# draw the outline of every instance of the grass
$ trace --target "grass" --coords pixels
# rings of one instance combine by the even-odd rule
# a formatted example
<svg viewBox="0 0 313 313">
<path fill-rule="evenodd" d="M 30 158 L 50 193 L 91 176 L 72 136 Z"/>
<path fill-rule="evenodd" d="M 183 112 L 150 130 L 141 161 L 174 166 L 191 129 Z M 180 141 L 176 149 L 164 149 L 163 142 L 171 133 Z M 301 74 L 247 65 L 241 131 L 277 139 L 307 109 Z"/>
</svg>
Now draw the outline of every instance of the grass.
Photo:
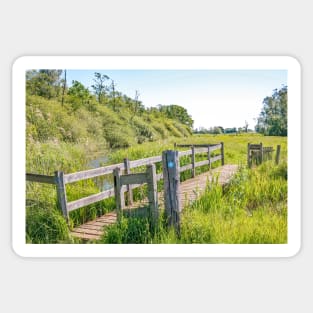
<svg viewBox="0 0 313 313">
<path fill-rule="evenodd" d="M 224 142 L 225 156 L 225 162 L 229 164 L 237 164 L 242 166 L 242 170 L 234 178 L 231 184 L 224 189 L 217 185 L 210 185 L 204 195 L 190 207 L 184 209 L 180 237 L 173 230 L 166 227 L 166 220 L 163 215 L 156 227 L 152 227 L 147 219 L 138 217 L 124 218 L 120 224 L 115 224 L 109 228 L 107 234 L 100 242 L 105 243 L 283 243 L 287 241 L 287 137 L 266 137 L 255 134 L 243 134 L 241 135 L 195 135 L 183 139 L 177 137 L 139 144 L 134 144 L 128 148 L 116 150 L 109 155 L 109 164 L 120 163 L 126 156 L 131 160 L 160 155 L 163 150 L 173 149 L 174 142 L 181 143 L 207 144 Z M 64 226 L 64 221 L 60 213 L 56 208 L 56 196 L 53 186 L 44 186 L 43 184 L 27 183 L 27 221 L 26 238 L 28 243 L 56 243 L 73 242 L 68 233 L 68 228 Z M 59 168 L 67 173 L 86 169 L 88 162 L 87 154 L 94 151 L 96 146 L 89 146 L 85 143 L 62 142 L 56 143 L 52 141 L 44 143 L 29 142 L 27 146 L 27 171 L 50 175 Z M 275 149 L 277 144 L 281 145 L 282 164 L 274 167 L 273 162 L 268 162 L 255 169 L 249 170 L 245 168 L 248 142 L 255 143 L 263 142 L 263 146 L 271 146 Z M 112 198 L 88 206 L 70 213 L 71 226 L 76 226 L 112 210 L 115 206 Z M 93 179 L 67 185 L 67 197 L 70 201 L 99 192 L 99 188 Z M 144 188 L 135 193 L 135 198 L 143 198 Z M 183 158 L 180 165 L 184 165 L 188 160 Z M 190 173 L 186 173 L 182 178 L 186 179 Z M 161 171 L 160 163 L 156 170 Z M 204 166 L 201 171 L 207 170 Z M 160 183 L 159 189 L 163 188 Z M 201 160 L 201 155 L 197 160 Z"/>
<path fill-rule="evenodd" d="M 181 243 L 185 244 L 200 243 L 223 244 L 230 243 L 234 244 L 287 243 L 287 194 L 286 163 L 276 166 L 268 162 L 255 169 L 242 168 L 233 178 L 228 186 L 223 188 L 214 181 L 209 185 L 203 196 L 191 205 L 183 209 L 180 235 L 173 229 L 166 228 L 166 220 L 163 214 L 156 228 L 151 226 L 146 218 L 124 218 L 120 223 L 110 226 L 102 239 L 101 243 Z"/>
</svg>

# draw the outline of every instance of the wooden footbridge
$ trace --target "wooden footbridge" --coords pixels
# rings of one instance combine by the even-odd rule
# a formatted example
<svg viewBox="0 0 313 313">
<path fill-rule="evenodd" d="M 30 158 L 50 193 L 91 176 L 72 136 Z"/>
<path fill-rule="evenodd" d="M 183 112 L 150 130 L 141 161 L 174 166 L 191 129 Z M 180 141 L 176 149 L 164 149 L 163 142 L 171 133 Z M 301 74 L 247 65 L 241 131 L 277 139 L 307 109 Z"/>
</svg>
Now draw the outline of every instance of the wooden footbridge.
<svg viewBox="0 0 313 313">
<path fill-rule="evenodd" d="M 49 176 L 33 174 L 26 174 L 26 180 L 56 185 L 59 206 L 65 219 L 69 221 L 69 212 L 110 197 L 115 197 L 116 209 L 112 212 L 106 214 L 75 228 L 71 230 L 72 235 L 87 240 L 95 240 L 100 239 L 106 226 L 116 222 L 124 212 L 143 206 L 147 208 L 147 213 L 152 222 L 156 222 L 158 218 L 160 209 L 164 208 L 170 224 L 176 227 L 180 224 L 180 214 L 184 207 L 197 199 L 205 190 L 208 182 L 217 177 L 219 184 L 226 184 L 236 171 L 237 165 L 224 165 L 224 143 L 217 144 L 195 145 L 175 145 L 175 150 L 163 151 L 162 155 L 138 160 L 132 160 L 124 159 L 123 163 L 112 165 L 69 174 L 57 171 L 54 176 Z M 74 182 L 113 174 L 114 180 L 114 188 L 83 198 L 68 203 L 66 195 L 66 185 Z M 143 185 L 147 185 L 147 195 L 145 201 L 137 202 L 133 201 L 133 190 Z M 161 180 L 164 188 L 158 190 L 158 184 Z M 184 151 L 178 151 L 177 148 L 190 148 Z M 183 181 L 184 174 L 188 179 Z M 213 165 L 219 165 L 215 169 Z M 125 194 L 127 202 L 125 206 Z"/>
</svg>

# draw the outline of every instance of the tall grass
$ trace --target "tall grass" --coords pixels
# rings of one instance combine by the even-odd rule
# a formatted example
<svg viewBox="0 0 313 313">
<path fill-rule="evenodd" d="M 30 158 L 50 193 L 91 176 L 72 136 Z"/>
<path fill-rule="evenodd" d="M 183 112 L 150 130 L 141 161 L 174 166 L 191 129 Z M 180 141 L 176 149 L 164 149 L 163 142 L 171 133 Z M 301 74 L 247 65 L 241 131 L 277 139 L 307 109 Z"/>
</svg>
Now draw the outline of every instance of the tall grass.
<svg viewBox="0 0 313 313">
<path fill-rule="evenodd" d="M 234 176 L 229 185 L 222 187 L 215 180 L 209 184 L 203 196 L 191 205 L 183 209 L 181 229 L 179 236 L 173 229 L 167 228 L 162 217 L 156 228 L 152 227 L 146 218 L 122 219 L 121 223 L 110 226 L 102 238 L 102 243 L 182 243 L 187 244 L 198 243 L 223 244 L 221 243 L 246 244 L 287 243 L 287 190 L 286 163 L 276 166 L 269 162 L 256 169 L 241 168 L 239 172 Z"/>
<path fill-rule="evenodd" d="M 123 225 L 116 224 L 107 232 L 108 236 L 104 238 L 102 242 L 126 242 L 157 243 L 228 242 L 232 237 L 231 242 L 255 242 L 257 237 L 264 242 L 284 242 L 283 237 L 286 229 L 283 220 L 283 214 L 287 215 L 286 195 L 287 191 L 286 138 L 282 137 L 266 137 L 254 134 L 242 135 L 196 135 L 183 139 L 177 138 L 160 139 L 155 142 L 145 142 L 141 144 L 134 144 L 130 147 L 117 150 L 110 153 L 108 163 L 112 164 L 121 162 L 126 157 L 133 160 L 159 155 L 165 150 L 174 148 L 174 142 L 181 143 L 209 144 L 224 142 L 226 163 L 246 165 L 247 142 L 257 143 L 262 141 L 264 146 L 275 146 L 281 144 L 282 165 L 269 168 L 264 164 L 255 171 L 243 170 L 239 174 L 227 188 L 211 185 L 209 191 L 197 202 L 192 207 L 184 209 L 181 237 L 177 237 L 174 230 L 169 230 L 165 225 L 164 219 L 160 219 L 158 227 L 152 229 L 150 224 L 141 218 L 126 218 Z M 62 170 L 67 173 L 88 169 L 88 156 L 97 150 L 98 146 L 93 141 L 85 142 L 62 142 L 54 140 L 43 142 L 28 140 L 27 145 L 27 158 L 26 163 L 27 171 L 49 175 L 53 175 L 54 170 Z M 27 242 L 71 242 L 67 231 L 67 235 L 62 231 L 66 230 L 58 221 L 65 221 L 57 208 L 55 190 L 53 186 L 46 186 L 42 184 L 27 183 L 27 226 L 26 233 Z M 70 223 L 71 227 L 81 224 L 114 209 L 115 205 L 114 197 L 74 211 L 70 213 Z M 93 179 L 67 185 L 67 196 L 69 202 L 99 192 L 99 187 Z M 265 228 L 281 229 L 281 239 L 261 234 L 263 223 Z M 221 214 L 228 217 L 232 214 L 239 218 L 231 223 L 217 219 Z M 144 187 L 134 193 L 135 199 L 141 199 L 145 197 L 146 191 Z M 246 230 L 250 229 L 251 235 L 247 232 L 244 238 L 238 237 L 242 232 L 242 225 L 246 225 Z M 191 161 L 187 156 L 181 159 L 181 166 Z M 181 175 L 182 180 L 189 178 L 191 173 L 187 171 Z M 197 156 L 197 161 L 204 159 L 208 156 Z M 161 164 L 157 165 L 157 171 L 161 172 Z M 206 171 L 208 167 L 204 167 L 197 172 Z M 142 224 L 146 226 L 138 226 L 138 234 L 135 225 Z M 216 229 L 216 223 L 220 225 L 220 230 Z M 157 187 L 162 191 L 162 183 Z M 145 171 L 141 167 L 138 171 Z M 208 221 L 215 221 L 214 225 Z M 252 232 L 256 234 L 252 239 Z"/>
</svg>

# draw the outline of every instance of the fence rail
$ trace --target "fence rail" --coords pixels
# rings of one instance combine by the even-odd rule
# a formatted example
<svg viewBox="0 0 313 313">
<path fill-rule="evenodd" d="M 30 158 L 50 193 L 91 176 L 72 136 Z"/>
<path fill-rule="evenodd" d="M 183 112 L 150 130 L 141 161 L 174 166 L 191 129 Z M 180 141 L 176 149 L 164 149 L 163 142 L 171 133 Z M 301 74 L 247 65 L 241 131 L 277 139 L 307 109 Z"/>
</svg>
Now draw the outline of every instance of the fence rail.
<svg viewBox="0 0 313 313">
<path fill-rule="evenodd" d="M 264 147 L 262 143 L 258 144 L 254 144 L 248 143 L 247 160 L 248 167 L 251 168 L 253 164 L 253 163 L 257 165 L 263 163 L 263 161 L 273 160 L 273 152 L 275 151 L 273 147 Z M 280 152 L 281 146 L 277 145 L 276 149 L 275 162 L 277 164 L 279 164 L 280 156 Z"/>
<path fill-rule="evenodd" d="M 124 162 L 112 165 L 73 173 L 65 174 L 61 171 L 56 171 L 54 176 L 26 173 L 26 181 L 51 184 L 56 184 L 58 205 L 62 212 L 64 217 L 68 221 L 70 212 L 93 203 L 112 197 L 115 197 L 118 215 L 119 217 L 125 205 L 125 192 L 127 192 L 128 201 L 129 205 L 133 203 L 133 189 L 146 184 L 148 185 L 148 197 L 150 209 L 150 214 L 154 220 L 157 218 L 157 182 L 161 180 L 165 177 L 164 184 L 164 190 L 168 201 L 172 201 L 177 195 L 168 194 L 166 183 L 168 180 L 168 173 L 172 173 L 169 163 L 164 160 L 165 151 L 161 155 L 132 161 L 124 158 Z M 191 147 L 191 150 L 181 151 L 174 151 L 175 159 L 175 163 L 177 167 L 177 173 L 175 174 L 179 179 L 181 171 L 192 170 L 192 178 L 196 175 L 195 168 L 206 165 L 211 166 L 212 163 L 221 160 L 224 165 L 224 146 L 221 142 L 220 144 L 194 145 L 175 145 L 178 147 Z M 66 195 L 66 184 L 111 174 L 114 176 L 114 188 L 107 190 L 76 200 L 68 202 Z M 179 166 L 179 158 L 184 156 L 191 156 L 191 163 L 183 166 Z M 205 152 L 208 159 L 196 162 L 196 154 L 204 154 Z M 175 221 L 179 221 L 179 203 L 176 203 L 177 209 L 171 211 L 171 214 L 176 214 Z M 137 168 L 146 166 L 146 171 L 138 173 L 131 173 L 131 169 Z M 162 167 L 163 171 L 160 173 L 156 173 L 156 164 L 162 161 Z M 221 153 L 215 156 L 211 156 L 211 152 L 220 149 Z M 177 192 L 178 184 L 174 189 L 171 187 L 172 192 Z M 167 207 L 171 206 L 167 203 Z"/>
</svg>

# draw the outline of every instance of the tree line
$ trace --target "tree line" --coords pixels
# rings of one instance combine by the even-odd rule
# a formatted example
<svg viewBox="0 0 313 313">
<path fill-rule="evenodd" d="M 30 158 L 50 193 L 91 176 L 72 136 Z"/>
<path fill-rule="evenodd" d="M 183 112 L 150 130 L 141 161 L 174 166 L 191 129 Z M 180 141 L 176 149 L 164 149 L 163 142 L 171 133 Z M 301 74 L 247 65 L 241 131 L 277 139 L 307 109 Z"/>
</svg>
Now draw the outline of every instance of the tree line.
<svg viewBox="0 0 313 313">
<path fill-rule="evenodd" d="M 140 116 L 144 114 L 154 115 L 158 117 L 163 116 L 170 119 L 176 120 L 188 127 L 192 131 L 194 121 L 186 109 L 176 104 L 164 105 L 159 105 L 156 107 L 145 107 L 139 99 L 140 94 L 137 89 L 133 98 L 128 96 L 117 90 L 115 81 L 108 76 L 98 72 L 94 72 L 93 83 L 90 90 L 77 80 L 73 80 L 69 88 L 66 79 L 66 70 L 50 70 L 42 69 L 40 70 L 30 70 L 26 72 L 26 89 L 28 94 L 40 96 L 49 99 L 59 99 L 63 106 L 65 102 L 71 105 L 74 112 L 83 106 L 90 111 L 95 110 L 97 105 L 103 105 L 111 109 L 116 112 L 120 112 L 123 109 L 127 109 L 135 116 Z"/>
</svg>

